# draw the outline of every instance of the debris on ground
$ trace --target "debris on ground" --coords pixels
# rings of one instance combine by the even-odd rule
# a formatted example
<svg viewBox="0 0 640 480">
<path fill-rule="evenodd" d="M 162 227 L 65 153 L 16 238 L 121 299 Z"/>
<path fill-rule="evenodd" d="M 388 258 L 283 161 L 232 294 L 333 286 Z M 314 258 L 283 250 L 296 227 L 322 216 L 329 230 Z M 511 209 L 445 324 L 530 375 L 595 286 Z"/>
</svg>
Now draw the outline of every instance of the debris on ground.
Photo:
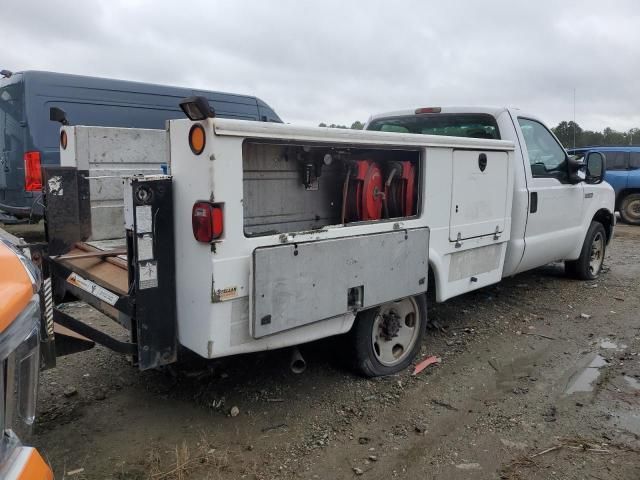
<svg viewBox="0 0 640 480">
<path fill-rule="evenodd" d="M 435 364 L 437 364 L 441 362 L 441 358 L 431 355 L 433 356 L 429 356 L 417 364 L 416 365 L 415 367 L 412 375 L 417 375 L 429 366 Z"/>
<path fill-rule="evenodd" d="M 73 396 L 77 394 L 78 392 L 75 386 L 68 386 L 64 388 L 63 395 L 68 398 Z"/>
<path fill-rule="evenodd" d="M 436 399 L 432 399 L 431 402 L 432 404 L 446 408 L 448 410 L 454 411 L 458 411 L 458 408 L 455 407 L 446 402 L 440 401 Z"/>
</svg>

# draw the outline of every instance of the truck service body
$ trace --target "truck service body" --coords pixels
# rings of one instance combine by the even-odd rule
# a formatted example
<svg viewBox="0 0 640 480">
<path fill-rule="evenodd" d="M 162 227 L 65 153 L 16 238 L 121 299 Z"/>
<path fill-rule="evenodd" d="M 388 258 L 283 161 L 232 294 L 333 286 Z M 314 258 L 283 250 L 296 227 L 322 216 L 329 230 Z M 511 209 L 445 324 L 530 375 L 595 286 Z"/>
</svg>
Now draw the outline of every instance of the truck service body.
<svg viewBox="0 0 640 480">
<path fill-rule="evenodd" d="M 338 130 L 205 117 L 198 120 L 172 120 L 165 141 L 158 141 L 158 132 L 90 127 L 62 127 L 61 167 L 45 168 L 44 188 L 50 253 L 48 267 L 55 297 L 67 291 L 97 307 L 131 330 L 131 341 L 125 345 L 106 342 L 124 353 L 131 353 L 142 369 L 174 362 L 181 346 L 207 359 L 285 347 L 351 331 L 357 367 L 366 375 L 384 375 L 406 367 L 416 353 L 426 325 L 426 300 L 429 270 L 433 272 L 438 301 L 498 282 L 502 277 L 558 260 L 582 262 L 572 270 L 597 276 L 603 257 L 592 254 L 593 228 L 601 235 L 601 256 L 612 233 L 613 194 L 596 173 L 586 172 L 588 185 L 574 178 L 565 163 L 567 183 L 548 176 L 542 179 L 531 176 L 523 134 L 508 109 L 479 111 L 494 118 L 502 139 L 416 134 L 412 132 Z M 97 159 L 127 162 L 134 151 L 137 164 L 169 163 L 167 175 L 130 177 L 118 188 L 113 174 L 101 176 Z M 95 229 L 91 217 L 97 215 L 106 183 L 111 196 L 123 194 L 123 203 L 110 203 L 110 208 L 122 208 L 123 227 Z M 105 342 L 101 334 L 54 308 L 53 319 L 93 340 Z M 166 147 L 166 160 L 156 149 L 143 147 L 148 142 Z M 537 210 L 532 208 L 532 193 L 537 193 Z M 375 118 L 404 117 L 406 112 L 389 115 Z M 587 166 L 596 172 L 598 158 Z"/>
</svg>

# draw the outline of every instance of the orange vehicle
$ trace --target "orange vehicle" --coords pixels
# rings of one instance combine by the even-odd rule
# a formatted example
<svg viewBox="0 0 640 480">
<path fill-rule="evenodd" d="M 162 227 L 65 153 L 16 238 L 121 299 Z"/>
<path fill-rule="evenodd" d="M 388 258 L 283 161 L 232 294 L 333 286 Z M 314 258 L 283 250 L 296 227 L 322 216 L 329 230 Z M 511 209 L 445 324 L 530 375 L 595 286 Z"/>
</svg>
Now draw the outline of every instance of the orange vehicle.
<svg viewBox="0 0 640 480">
<path fill-rule="evenodd" d="M 0 238 L 0 450 L 0 480 L 53 480 L 53 472 L 36 449 L 26 446 L 21 443 L 29 434 L 35 420 L 40 355 L 39 349 L 40 302 L 38 294 L 41 281 L 40 273 L 27 257 L 9 243 Z"/>
</svg>

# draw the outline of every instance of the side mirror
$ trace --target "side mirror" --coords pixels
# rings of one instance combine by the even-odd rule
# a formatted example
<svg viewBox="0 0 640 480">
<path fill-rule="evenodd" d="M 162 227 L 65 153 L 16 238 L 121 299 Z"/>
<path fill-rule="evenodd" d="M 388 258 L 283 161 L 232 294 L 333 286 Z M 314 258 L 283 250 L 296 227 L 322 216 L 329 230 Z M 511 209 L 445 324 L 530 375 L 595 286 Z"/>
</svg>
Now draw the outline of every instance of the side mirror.
<svg viewBox="0 0 640 480">
<path fill-rule="evenodd" d="M 576 184 L 585 181 L 586 176 L 584 171 L 585 163 L 579 160 L 573 156 L 568 156 L 567 160 L 569 179 L 569 183 Z"/>
<path fill-rule="evenodd" d="M 50 110 L 50 121 L 53 121 L 61 123 L 63 125 L 68 125 L 69 123 L 66 117 L 66 115 L 65 111 L 60 108 L 56 107 L 51 107 Z"/>
<path fill-rule="evenodd" d="M 591 184 L 598 184 L 603 181 L 606 170 L 606 158 L 604 154 L 600 152 L 589 152 L 586 158 L 586 177 L 585 182 Z"/>
</svg>

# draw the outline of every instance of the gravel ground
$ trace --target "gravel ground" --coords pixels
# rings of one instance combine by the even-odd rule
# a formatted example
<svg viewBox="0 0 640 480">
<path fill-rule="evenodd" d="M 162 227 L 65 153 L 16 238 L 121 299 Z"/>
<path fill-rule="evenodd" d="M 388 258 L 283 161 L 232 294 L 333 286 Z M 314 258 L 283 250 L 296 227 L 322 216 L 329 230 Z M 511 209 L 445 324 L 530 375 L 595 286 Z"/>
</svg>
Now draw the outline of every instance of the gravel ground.
<svg viewBox="0 0 640 480">
<path fill-rule="evenodd" d="M 371 381 L 356 376 L 336 359 L 336 351 L 345 350 L 340 339 L 330 339 L 301 347 L 309 366 L 302 376 L 288 372 L 288 352 L 280 351 L 236 357 L 210 363 L 195 362 L 168 370 L 139 373 L 122 357 L 101 347 L 59 359 L 58 368 L 42 373 L 38 419 L 33 440 L 54 467 L 57 479 L 342 479 L 349 478 L 390 479 L 640 479 L 640 323 L 640 228 L 620 225 L 608 252 L 605 271 L 595 283 L 565 279 L 561 265 L 551 265 L 429 308 L 431 317 L 444 328 L 429 331 L 419 358 L 435 354 L 443 361 L 413 377 L 410 372 Z M 83 304 L 70 307 L 94 325 L 114 331 L 113 323 Z"/>
</svg>

